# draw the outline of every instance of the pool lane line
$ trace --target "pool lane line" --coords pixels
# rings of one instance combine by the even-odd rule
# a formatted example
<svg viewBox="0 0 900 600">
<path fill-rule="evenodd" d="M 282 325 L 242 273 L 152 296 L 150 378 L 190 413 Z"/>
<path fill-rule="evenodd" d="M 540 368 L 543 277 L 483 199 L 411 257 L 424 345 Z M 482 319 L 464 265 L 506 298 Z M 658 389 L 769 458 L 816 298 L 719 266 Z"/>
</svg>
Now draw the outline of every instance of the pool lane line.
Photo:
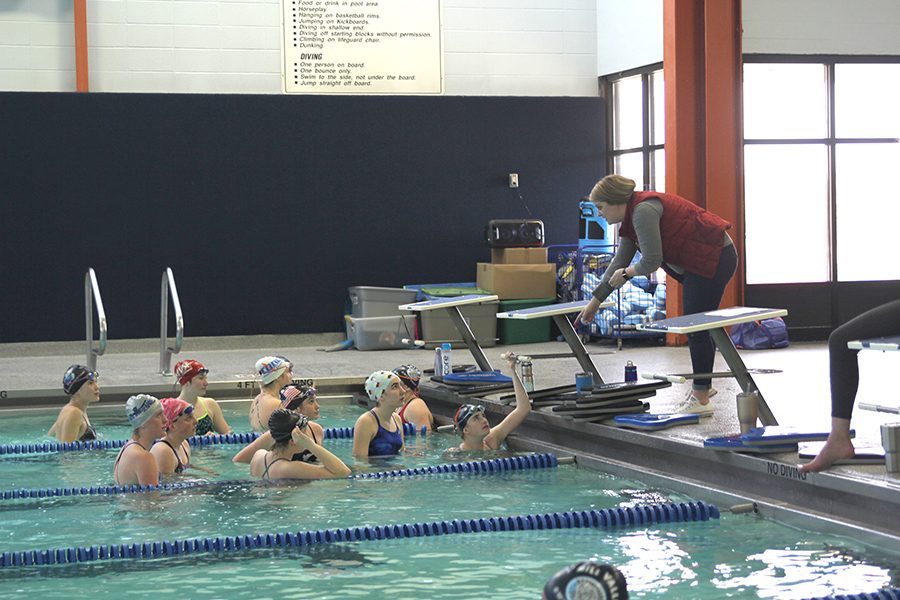
<svg viewBox="0 0 900 600">
<path fill-rule="evenodd" d="M 123 447 L 129 440 L 96 440 L 68 442 L 52 442 L 0 445 L 0 455 L 14 455 L 112 449 Z M 221 445 L 228 444 L 247 444 L 258 438 L 260 434 L 256 432 L 245 433 L 219 434 L 200 436 L 193 436 L 186 439 L 191 446 Z M 337 427 L 324 429 L 324 439 L 343 439 L 352 438 L 354 433 L 354 427 Z M 410 423 L 403 423 L 404 436 L 427 435 L 427 425 L 418 430 Z"/>
<path fill-rule="evenodd" d="M 397 478 L 428 475 L 466 473 L 470 474 L 491 475 L 506 472 L 558 467 L 557 457 L 550 453 L 539 453 L 519 456 L 418 467 L 366 473 L 351 474 L 347 479 L 393 479 Z M 225 480 L 227 481 L 165 483 L 157 485 L 115 485 L 82 487 L 36 489 L 13 489 L 0 492 L 0 500 L 34 499 L 83 496 L 102 496 L 159 491 L 171 491 L 189 489 L 263 483 L 259 480 Z"/>
<path fill-rule="evenodd" d="M 715 505 L 698 502 L 659 504 L 622 508 L 561 512 L 400 524 L 395 524 L 236 536 L 225 536 L 124 544 L 97 545 L 0 553 L 0 568 L 106 561 L 166 558 L 200 553 L 215 554 L 253 550 L 293 547 L 297 548 L 340 542 L 356 542 L 419 537 L 513 531 L 595 528 L 609 529 L 677 522 L 706 521 L 719 518 L 719 510 Z"/>
</svg>

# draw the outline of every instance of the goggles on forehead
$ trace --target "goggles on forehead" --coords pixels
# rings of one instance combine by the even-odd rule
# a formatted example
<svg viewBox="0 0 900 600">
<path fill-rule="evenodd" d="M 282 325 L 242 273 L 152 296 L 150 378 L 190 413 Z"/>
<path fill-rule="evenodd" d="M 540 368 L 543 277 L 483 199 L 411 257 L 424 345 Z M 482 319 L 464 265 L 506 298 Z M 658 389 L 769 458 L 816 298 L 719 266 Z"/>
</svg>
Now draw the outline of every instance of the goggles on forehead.
<svg viewBox="0 0 900 600">
<path fill-rule="evenodd" d="M 176 420 L 181 417 L 185 415 L 190 415 L 194 412 L 194 407 L 190 405 L 188 405 L 181 411 L 179 413 L 175 418 Z"/>
<path fill-rule="evenodd" d="M 465 404 L 460 407 L 454 416 L 454 430 L 458 433 L 462 433 L 466 426 L 468 421 L 477 413 L 484 413 L 485 409 L 484 405 Z"/>
</svg>

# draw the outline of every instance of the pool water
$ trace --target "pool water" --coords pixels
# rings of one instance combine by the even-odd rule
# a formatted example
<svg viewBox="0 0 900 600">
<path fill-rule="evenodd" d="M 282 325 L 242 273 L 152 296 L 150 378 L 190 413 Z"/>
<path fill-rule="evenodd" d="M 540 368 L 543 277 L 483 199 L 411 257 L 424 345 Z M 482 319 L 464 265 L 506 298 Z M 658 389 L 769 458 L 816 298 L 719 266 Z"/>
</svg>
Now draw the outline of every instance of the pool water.
<svg viewBox="0 0 900 600">
<path fill-rule="evenodd" d="M 603 530 L 593 529 L 481 533 L 407 539 L 328 544 L 313 548 L 247 551 L 173 558 L 0 569 L 0 597 L 30 594 L 53 599 L 89 593 L 96 598 L 120 597 L 125 593 L 210 598 L 487 598 L 536 598 L 549 575 L 572 562 L 592 557 L 619 566 L 627 577 L 629 590 L 635 598 L 805 598 L 842 593 L 869 592 L 900 583 L 900 557 L 844 537 L 804 531 L 753 515 L 733 515 L 725 512 L 719 520 Z M 460 474 L 266 485 L 249 481 L 248 466 L 230 463 L 238 445 L 195 447 L 194 461 L 218 471 L 218 478 L 200 473 L 192 477 L 246 482 L 174 492 L 0 501 L 0 552 L 92 545 L 270 533 L 607 508 L 690 500 L 680 494 L 570 465 L 489 475 Z M 109 485 L 116 450 L 0 457 L 1 489 Z M 447 463 L 446 450 L 459 442 L 451 433 L 406 438 L 412 452 L 387 460 L 358 463 L 351 458 L 352 440 L 328 440 L 327 446 L 358 472 Z M 0 427 L 0 444 L 42 440 L 52 413 L 5 414 Z M 351 426 L 363 409 L 352 406 L 324 406 L 322 426 Z M 92 414 L 92 420 L 108 439 L 123 439 L 129 432 L 114 415 Z M 246 431 L 246 406 L 225 406 L 226 416 L 236 431 Z"/>
</svg>

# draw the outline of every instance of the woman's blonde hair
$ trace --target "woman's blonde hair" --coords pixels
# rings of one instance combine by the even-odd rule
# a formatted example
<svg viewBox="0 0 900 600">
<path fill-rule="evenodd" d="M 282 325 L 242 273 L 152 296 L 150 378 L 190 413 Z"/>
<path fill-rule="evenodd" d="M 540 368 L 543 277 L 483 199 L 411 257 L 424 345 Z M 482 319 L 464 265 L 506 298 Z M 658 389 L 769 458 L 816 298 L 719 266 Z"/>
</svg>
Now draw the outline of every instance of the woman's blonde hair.
<svg viewBox="0 0 900 600">
<path fill-rule="evenodd" d="M 608 204 L 626 204 L 631 198 L 635 188 L 635 181 L 626 177 L 616 174 L 606 176 L 595 185 L 590 194 L 590 199 L 593 203 L 604 202 Z"/>
</svg>

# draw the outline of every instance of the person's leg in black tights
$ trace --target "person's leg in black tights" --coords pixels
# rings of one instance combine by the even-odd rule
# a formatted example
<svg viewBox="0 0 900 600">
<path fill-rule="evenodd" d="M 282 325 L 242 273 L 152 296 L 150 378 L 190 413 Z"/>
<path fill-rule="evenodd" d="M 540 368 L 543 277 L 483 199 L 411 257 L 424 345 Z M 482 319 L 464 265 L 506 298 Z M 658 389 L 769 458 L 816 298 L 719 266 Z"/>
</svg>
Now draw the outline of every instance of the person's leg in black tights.
<svg viewBox="0 0 900 600">
<path fill-rule="evenodd" d="M 693 314 L 713 311 L 718 309 L 725 289 L 736 269 L 737 255 L 733 244 L 723 248 L 715 274 L 711 279 L 691 273 L 685 273 L 683 280 L 683 314 Z M 715 358 L 715 347 L 708 330 L 687 335 L 693 373 L 707 373 L 712 372 Z M 703 405 L 708 403 L 711 378 L 693 380 L 693 395 Z"/>
<path fill-rule="evenodd" d="M 825 445 L 815 459 L 809 463 L 801 466 L 801 471 L 820 471 L 830 467 L 836 460 L 853 457 L 855 453 L 850 436 L 850 421 L 859 383 L 858 350 L 849 349 L 847 345 L 849 341 L 900 334 L 900 299 L 877 307 L 863 313 L 835 329 L 829 337 L 828 342 L 832 409 L 831 414 L 832 418 L 831 431 Z"/>
</svg>

